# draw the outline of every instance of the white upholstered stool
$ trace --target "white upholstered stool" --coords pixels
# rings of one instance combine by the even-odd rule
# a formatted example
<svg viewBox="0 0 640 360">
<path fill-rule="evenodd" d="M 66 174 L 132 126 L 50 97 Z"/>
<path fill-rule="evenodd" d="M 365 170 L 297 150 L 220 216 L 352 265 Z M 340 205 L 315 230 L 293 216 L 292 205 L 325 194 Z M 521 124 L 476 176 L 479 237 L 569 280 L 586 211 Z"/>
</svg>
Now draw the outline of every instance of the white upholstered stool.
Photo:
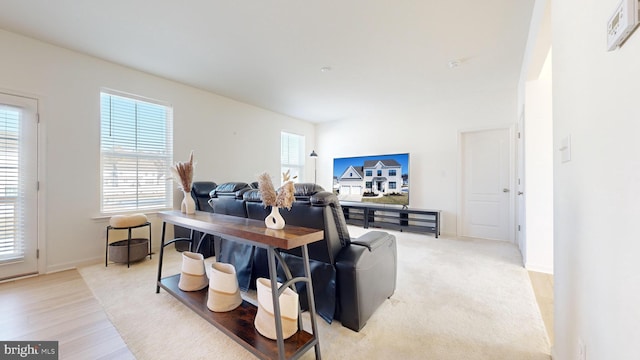
<svg viewBox="0 0 640 360">
<path fill-rule="evenodd" d="M 110 222 L 107 228 L 105 251 L 105 267 L 108 266 L 109 254 L 109 245 L 114 249 L 120 248 L 126 242 L 127 249 L 126 258 L 127 267 L 130 267 L 130 262 L 140 260 L 148 255 L 151 260 L 152 255 L 151 252 L 151 225 L 145 214 L 133 214 L 129 215 L 115 215 L 110 218 Z M 128 236 L 126 240 L 117 241 L 112 244 L 109 244 L 109 234 L 110 230 L 128 230 Z M 149 239 L 132 239 L 132 234 L 132 229 L 144 227 L 149 226 Z M 119 259 L 115 262 L 124 262 L 124 255 L 123 259 Z M 132 240 L 134 248 L 132 254 Z M 136 240 L 145 240 L 143 241 L 134 241 Z"/>
</svg>

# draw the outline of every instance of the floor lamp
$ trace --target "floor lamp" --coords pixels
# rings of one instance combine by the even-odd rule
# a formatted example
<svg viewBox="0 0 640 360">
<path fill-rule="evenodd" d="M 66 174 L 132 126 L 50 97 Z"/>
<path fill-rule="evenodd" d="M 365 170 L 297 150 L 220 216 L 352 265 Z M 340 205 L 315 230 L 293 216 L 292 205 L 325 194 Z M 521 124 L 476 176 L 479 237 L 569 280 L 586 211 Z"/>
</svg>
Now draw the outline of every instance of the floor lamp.
<svg viewBox="0 0 640 360">
<path fill-rule="evenodd" d="M 314 185 L 318 184 L 317 183 L 317 163 L 316 163 L 318 155 L 315 151 L 313 149 L 309 156 L 310 157 L 314 159 Z"/>
</svg>

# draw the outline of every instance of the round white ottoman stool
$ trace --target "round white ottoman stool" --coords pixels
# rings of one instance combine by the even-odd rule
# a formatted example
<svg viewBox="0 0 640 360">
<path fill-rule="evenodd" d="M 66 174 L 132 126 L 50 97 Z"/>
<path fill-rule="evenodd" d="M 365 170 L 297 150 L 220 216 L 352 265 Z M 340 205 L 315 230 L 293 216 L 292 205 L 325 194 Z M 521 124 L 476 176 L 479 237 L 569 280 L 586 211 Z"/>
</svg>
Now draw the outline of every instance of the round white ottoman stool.
<svg viewBox="0 0 640 360">
<path fill-rule="evenodd" d="M 108 266 L 108 260 L 110 259 L 114 262 L 127 263 L 128 268 L 131 262 L 140 260 L 147 256 L 151 259 L 151 225 L 146 215 L 139 213 L 138 214 L 122 215 L 115 215 L 111 217 L 107 230 L 105 250 L 105 267 Z M 109 236 L 110 230 L 128 230 L 128 236 L 126 240 L 122 240 L 109 244 Z M 139 238 L 132 239 L 132 229 L 144 227 L 149 226 L 149 239 Z"/>
</svg>

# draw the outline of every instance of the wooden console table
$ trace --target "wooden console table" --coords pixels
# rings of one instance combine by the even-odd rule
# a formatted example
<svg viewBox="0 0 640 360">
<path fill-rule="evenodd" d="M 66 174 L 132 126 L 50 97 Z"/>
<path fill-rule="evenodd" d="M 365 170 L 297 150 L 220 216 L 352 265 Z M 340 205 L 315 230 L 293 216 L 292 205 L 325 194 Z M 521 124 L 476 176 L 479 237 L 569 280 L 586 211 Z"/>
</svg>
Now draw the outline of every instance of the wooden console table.
<svg viewBox="0 0 640 360">
<path fill-rule="evenodd" d="M 320 230 L 287 225 L 283 230 L 275 230 L 266 228 L 263 221 L 198 211 L 191 215 L 182 214 L 179 210 L 158 212 L 159 216 L 163 221 L 156 293 L 162 288 L 182 302 L 188 307 L 259 358 L 264 359 L 297 359 L 314 346 L 316 359 L 321 359 L 313 293 L 309 264 L 307 244 L 324 239 L 324 232 Z M 243 300 L 242 304 L 233 311 L 216 313 L 206 307 L 208 292 L 207 288 L 199 291 L 185 292 L 178 289 L 179 274 L 162 278 L 162 268 L 164 249 L 167 245 L 180 241 L 189 241 L 193 245 L 196 239 L 180 238 L 165 242 L 166 223 L 177 225 L 204 233 L 223 237 L 227 239 L 248 243 L 268 250 L 268 261 L 276 323 L 277 341 L 271 340 L 258 333 L 253 324 L 257 310 L 255 306 Z M 291 338 L 283 339 L 278 297 L 285 289 L 300 281 L 306 282 L 312 333 L 303 330 L 301 317 L 299 315 L 299 330 Z M 305 270 L 305 277 L 292 278 L 277 249 L 291 249 L 301 247 Z M 276 259 L 280 261 L 287 274 L 288 279 L 279 289 L 277 285 Z"/>
</svg>

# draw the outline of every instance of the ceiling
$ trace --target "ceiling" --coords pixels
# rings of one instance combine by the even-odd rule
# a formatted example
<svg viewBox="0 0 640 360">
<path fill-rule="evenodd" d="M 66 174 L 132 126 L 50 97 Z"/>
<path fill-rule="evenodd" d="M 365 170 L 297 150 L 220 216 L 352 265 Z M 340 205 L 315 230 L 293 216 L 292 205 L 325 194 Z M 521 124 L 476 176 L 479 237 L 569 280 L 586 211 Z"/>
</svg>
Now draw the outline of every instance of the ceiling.
<svg viewBox="0 0 640 360">
<path fill-rule="evenodd" d="M 0 28 L 28 36 L 193 86 L 293 117 L 314 122 L 366 117 L 375 114 L 391 114 L 402 108 L 417 108 L 448 94 L 454 96 L 517 87 L 534 0 L 332 0 L 316 1 L 294 0 L 191 0 L 181 1 L 159 0 L 112 0 L 106 1 L 66 0 L 1 0 Z M 450 68 L 449 63 L 452 59 L 460 62 L 458 67 Z M 331 71 L 320 71 L 324 67 L 330 67 Z"/>
</svg>

